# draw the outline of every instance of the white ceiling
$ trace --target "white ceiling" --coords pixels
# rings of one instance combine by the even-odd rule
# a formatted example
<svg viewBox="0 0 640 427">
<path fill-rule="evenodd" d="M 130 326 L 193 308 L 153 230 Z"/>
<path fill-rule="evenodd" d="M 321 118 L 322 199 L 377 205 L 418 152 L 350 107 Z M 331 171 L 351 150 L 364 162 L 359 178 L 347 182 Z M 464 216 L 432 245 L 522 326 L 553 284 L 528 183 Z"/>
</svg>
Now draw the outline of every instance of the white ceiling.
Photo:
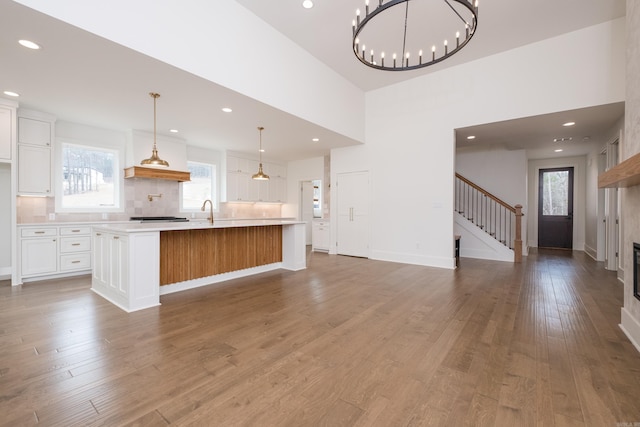
<svg viewBox="0 0 640 427">
<path fill-rule="evenodd" d="M 158 133 L 169 135 L 168 128 L 180 129 L 178 136 L 195 145 L 253 153 L 257 151 L 258 133 L 255 126 L 264 125 L 263 141 L 268 159 L 292 160 L 328 154 L 329 149 L 359 143 L 351 139 L 236 93 L 213 83 L 54 19 L 8 0 L 0 0 L 0 91 L 9 90 L 21 93 L 20 106 L 55 114 L 59 119 L 117 130 L 152 130 L 153 108 L 149 91 L 162 93 L 158 103 Z M 356 60 L 351 50 L 351 23 L 356 8 L 363 8 L 364 0 L 315 0 L 315 7 L 309 10 L 300 7 L 302 0 L 292 0 L 278 3 L 261 0 L 236 0 L 363 90 L 374 89 L 457 64 L 623 16 L 625 12 L 625 0 L 481 0 L 477 34 L 466 48 L 443 63 L 417 71 L 403 72 L 387 72 L 370 69 Z M 541 129 L 552 129 L 559 119 L 547 114 L 535 122 L 536 126 L 525 126 L 526 121 L 478 127 L 477 133 L 494 145 L 499 135 L 510 135 L 511 141 L 542 141 L 548 136 L 536 134 Z M 594 135 L 611 126 L 623 107 L 620 105 L 585 115 L 594 124 L 587 132 Z M 41 51 L 29 51 L 15 43 L 22 38 L 33 39 L 45 45 Z M 221 113 L 222 106 L 230 106 L 235 110 L 232 114 Z M 596 119 L 604 115 L 609 119 L 597 121 L 599 129 L 594 129 Z M 313 137 L 321 138 L 319 143 L 310 142 Z M 500 141 L 505 147 L 510 141 Z"/>
</svg>

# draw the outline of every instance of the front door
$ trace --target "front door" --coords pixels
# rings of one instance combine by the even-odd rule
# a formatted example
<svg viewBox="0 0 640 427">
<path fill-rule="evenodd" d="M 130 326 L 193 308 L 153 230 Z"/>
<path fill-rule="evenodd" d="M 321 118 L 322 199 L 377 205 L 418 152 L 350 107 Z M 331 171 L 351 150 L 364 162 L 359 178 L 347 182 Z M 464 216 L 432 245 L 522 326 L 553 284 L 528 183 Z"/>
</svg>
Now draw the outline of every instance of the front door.
<svg viewBox="0 0 640 427">
<path fill-rule="evenodd" d="M 540 169 L 539 177 L 538 247 L 572 249 L 573 233 L 573 166 L 564 168 Z"/>
</svg>

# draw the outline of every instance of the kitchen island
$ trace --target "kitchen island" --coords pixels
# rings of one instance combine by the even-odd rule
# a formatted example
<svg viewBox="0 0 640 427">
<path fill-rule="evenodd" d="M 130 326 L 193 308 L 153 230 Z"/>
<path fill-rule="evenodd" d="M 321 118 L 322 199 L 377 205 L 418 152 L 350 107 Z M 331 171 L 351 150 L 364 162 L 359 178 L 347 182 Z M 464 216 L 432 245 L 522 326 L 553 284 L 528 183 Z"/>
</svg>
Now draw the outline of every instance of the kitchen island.
<svg viewBox="0 0 640 427">
<path fill-rule="evenodd" d="M 159 305 L 161 295 L 184 290 L 281 268 L 294 271 L 306 268 L 305 237 L 305 223 L 297 221 L 266 219 L 262 220 L 219 220 L 213 225 L 206 222 L 132 223 L 104 224 L 94 226 L 92 233 L 93 244 L 92 291 L 126 311 L 130 312 Z"/>
</svg>

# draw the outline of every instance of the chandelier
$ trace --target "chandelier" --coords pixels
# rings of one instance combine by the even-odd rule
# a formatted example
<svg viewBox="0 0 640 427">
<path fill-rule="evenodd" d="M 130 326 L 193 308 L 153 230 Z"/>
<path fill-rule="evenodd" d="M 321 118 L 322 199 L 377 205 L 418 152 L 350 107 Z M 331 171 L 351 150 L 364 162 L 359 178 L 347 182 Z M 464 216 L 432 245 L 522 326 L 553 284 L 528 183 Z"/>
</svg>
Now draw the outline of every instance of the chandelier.
<svg viewBox="0 0 640 427">
<path fill-rule="evenodd" d="M 371 0 L 379 4 L 371 11 L 369 5 L 369 0 L 365 0 L 365 11 L 362 17 L 360 9 L 356 9 L 356 17 L 352 22 L 352 42 L 353 52 L 360 62 L 372 68 L 391 71 L 401 71 L 418 69 L 439 63 L 461 50 L 472 38 L 477 28 L 478 0 Z M 399 32 L 392 34 L 384 34 L 390 28 L 397 28 Z M 392 8 L 404 3 L 405 8 Z M 408 13 L 411 2 L 411 15 Z M 391 58 L 384 55 L 391 53 Z"/>
</svg>

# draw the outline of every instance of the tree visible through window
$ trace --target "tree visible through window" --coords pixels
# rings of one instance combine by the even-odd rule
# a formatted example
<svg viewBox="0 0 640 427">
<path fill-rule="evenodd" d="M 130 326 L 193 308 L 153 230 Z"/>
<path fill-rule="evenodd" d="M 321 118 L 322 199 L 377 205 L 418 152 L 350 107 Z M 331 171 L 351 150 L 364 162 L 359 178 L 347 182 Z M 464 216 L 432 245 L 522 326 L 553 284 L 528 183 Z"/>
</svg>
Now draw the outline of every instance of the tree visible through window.
<svg viewBox="0 0 640 427">
<path fill-rule="evenodd" d="M 193 162 L 189 161 L 187 164 L 189 172 L 191 173 L 191 181 L 182 183 L 182 210 L 188 211 L 193 210 L 199 210 L 205 200 L 210 199 L 213 203 L 214 207 L 217 207 L 215 193 L 215 179 L 216 173 L 215 165 L 203 163 Z"/>
<path fill-rule="evenodd" d="M 118 198 L 118 180 L 117 176 L 118 166 L 118 152 L 113 150 L 63 143 L 62 148 L 62 208 L 79 209 L 86 208 L 91 210 L 103 208 L 117 208 L 119 203 Z"/>
<path fill-rule="evenodd" d="M 569 171 L 566 170 L 562 171 L 547 171 L 543 172 L 543 215 L 557 215 L 559 216 L 568 215 Z"/>
</svg>

